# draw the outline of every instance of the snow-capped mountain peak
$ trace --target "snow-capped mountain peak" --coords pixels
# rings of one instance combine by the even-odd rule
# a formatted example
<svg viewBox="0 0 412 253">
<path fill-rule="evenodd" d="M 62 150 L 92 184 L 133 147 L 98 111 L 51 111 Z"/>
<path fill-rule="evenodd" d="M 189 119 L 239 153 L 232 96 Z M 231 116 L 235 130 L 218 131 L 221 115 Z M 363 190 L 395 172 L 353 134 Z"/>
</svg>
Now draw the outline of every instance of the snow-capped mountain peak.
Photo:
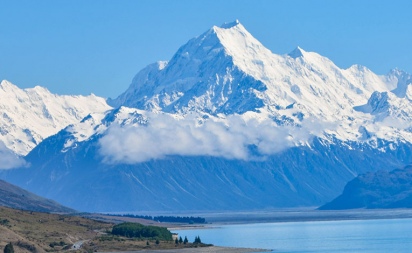
<svg viewBox="0 0 412 253">
<path fill-rule="evenodd" d="M 220 44 L 222 44 L 228 54 L 233 57 L 243 57 L 247 60 L 255 59 L 258 55 L 260 57 L 267 54 L 272 55 L 271 51 L 263 46 L 257 39 L 252 36 L 240 22 L 237 19 L 236 21 L 220 27 L 215 26 L 211 29 L 216 33 L 216 35 L 219 40 Z"/>
<path fill-rule="evenodd" d="M 387 92 L 392 98 L 392 92 L 401 97 L 405 97 L 410 76 L 397 71 L 387 76 L 379 76 L 364 66 L 354 65 L 347 69 L 341 69 L 329 59 L 315 52 L 309 52 L 297 46 L 291 53 L 284 55 L 276 55 L 264 46 L 237 20 L 236 21 L 213 27 L 201 35 L 190 40 L 177 51 L 170 61 L 152 64 L 137 74 L 128 90 L 117 98 L 108 102 L 115 107 L 126 106 L 152 111 L 161 111 L 174 114 L 185 115 L 194 112 L 206 113 L 213 115 L 243 114 L 252 112 L 253 117 L 265 118 L 270 117 L 281 125 L 301 125 L 304 119 L 313 118 L 326 122 L 339 122 L 338 130 L 331 132 L 339 138 L 357 140 L 359 126 L 365 123 L 365 119 L 373 121 L 378 115 L 376 110 L 371 109 L 372 102 L 382 96 L 376 96 Z M 379 113 L 380 117 L 386 117 L 392 113 Z M 374 92 L 378 93 L 371 99 Z M 377 104 L 385 103 L 381 100 Z"/>
<path fill-rule="evenodd" d="M 19 155 L 25 155 L 45 138 L 56 133 L 68 125 L 78 122 L 90 112 L 102 112 L 110 109 L 104 99 L 94 95 L 86 96 L 60 96 L 52 93 L 45 88 L 38 86 L 26 89 L 21 89 L 4 79 L 0 85 L 0 107 L 1 111 L 0 118 L 0 141 L 4 142 L 7 148 Z"/>
<path fill-rule="evenodd" d="M 191 40 L 180 48 L 164 68 L 160 68 L 156 63 L 138 73 L 127 91 L 114 100 L 108 100 L 110 104 L 116 107 L 123 105 L 142 109 L 159 110 L 170 112 L 206 111 L 215 113 L 228 112 L 229 106 L 232 111 L 242 112 L 255 109 L 260 103 L 253 90 L 261 90 L 265 88 L 260 81 L 252 81 L 251 76 L 244 73 L 239 66 L 246 68 L 259 58 L 256 50 L 271 54 L 269 50 L 265 49 L 262 45 L 247 32 L 241 24 L 237 23 L 236 25 L 223 28 L 215 26 L 200 36 Z M 227 104 L 235 95 L 238 99 L 248 97 L 253 100 L 253 104 L 244 108 L 244 103 L 238 101 Z M 242 60 L 245 56 L 248 60 Z"/>
</svg>

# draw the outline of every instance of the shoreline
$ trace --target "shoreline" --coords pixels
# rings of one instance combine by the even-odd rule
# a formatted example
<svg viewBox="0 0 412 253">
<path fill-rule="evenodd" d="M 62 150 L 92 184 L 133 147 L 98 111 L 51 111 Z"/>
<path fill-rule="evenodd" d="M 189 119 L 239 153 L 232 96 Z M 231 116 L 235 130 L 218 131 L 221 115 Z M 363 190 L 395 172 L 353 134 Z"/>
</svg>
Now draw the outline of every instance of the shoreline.
<svg viewBox="0 0 412 253">
<path fill-rule="evenodd" d="M 188 229 L 206 227 L 216 225 L 246 224 L 257 223 L 270 223 L 293 222 L 303 222 L 326 221 L 362 220 L 385 219 L 403 219 L 412 218 L 412 209 L 362 209 L 340 210 L 289 209 L 291 210 L 279 210 L 257 211 L 231 212 L 197 214 L 199 215 L 203 215 L 209 223 L 207 224 L 199 224 L 199 226 L 175 226 L 181 229 Z"/>
<path fill-rule="evenodd" d="M 228 225 L 242 225 L 264 223 L 304 222 L 340 221 L 351 220 L 405 219 L 412 219 L 412 209 L 366 209 L 344 210 L 317 210 L 300 208 L 302 209 L 282 209 L 270 210 L 226 212 L 210 212 L 204 213 L 196 212 L 190 214 L 205 218 L 208 223 L 204 224 L 191 224 L 157 223 L 156 225 L 167 227 L 171 231 L 180 231 L 179 234 L 184 230 L 213 229 Z M 208 246 L 210 247 L 158 249 L 145 249 L 138 251 L 110 252 L 103 253 L 191 253 L 244 253 L 273 252 L 273 249 L 248 248 L 217 246 Z M 183 213 L 173 215 L 188 215 Z"/>
<path fill-rule="evenodd" d="M 134 218 L 113 216 L 108 216 L 104 214 L 90 214 L 81 216 L 93 219 L 108 222 L 118 223 L 123 222 L 135 222 L 147 225 L 166 227 L 170 230 L 180 230 L 207 229 L 224 225 L 246 224 L 259 223 L 303 222 L 328 221 L 361 220 L 386 219 L 395 219 L 412 218 L 412 209 L 361 209 L 339 210 L 318 210 L 311 208 L 293 208 L 289 209 L 254 210 L 248 211 L 215 211 L 203 212 L 199 211 L 187 212 L 174 212 L 160 213 L 160 215 L 187 216 L 199 216 L 205 218 L 208 223 L 200 224 L 174 223 L 162 223 L 138 218 Z"/>
<path fill-rule="evenodd" d="M 106 252 L 96 252 L 99 253 L 192 253 L 190 252 L 199 253 L 250 253 L 269 252 L 273 252 L 273 250 L 264 249 L 252 248 L 229 247 L 215 246 L 209 246 L 209 247 L 187 248 L 175 249 L 153 250 L 130 251 Z"/>
<path fill-rule="evenodd" d="M 201 215 L 209 222 L 205 224 L 196 224 L 192 225 L 182 224 L 168 224 L 167 228 L 170 230 L 181 230 L 206 229 L 215 228 L 224 225 L 236 225 L 262 223 L 304 222 L 329 221 L 362 220 L 393 219 L 405 219 L 412 218 L 412 209 L 363 209 L 341 210 L 335 210 L 291 209 L 289 210 L 250 211 L 234 212 L 204 213 L 198 213 L 195 215 Z"/>
</svg>

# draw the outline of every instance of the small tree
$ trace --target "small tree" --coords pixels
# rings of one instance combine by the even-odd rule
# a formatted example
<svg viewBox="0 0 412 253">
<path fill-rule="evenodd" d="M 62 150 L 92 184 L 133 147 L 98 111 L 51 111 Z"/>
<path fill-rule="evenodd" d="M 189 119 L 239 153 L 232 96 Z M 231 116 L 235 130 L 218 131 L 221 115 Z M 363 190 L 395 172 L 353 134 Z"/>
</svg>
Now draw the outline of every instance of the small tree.
<svg viewBox="0 0 412 253">
<path fill-rule="evenodd" d="M 179 238 L 179 244 L 182 244 L 183 242 L 183 240 L 181 236 Z"/>
<path fill-rule="evenodd" d="M 179 243 L 179 241 L 177 237 L 175 240 L 175 244 L 178 245 Z"/>
<path fill-rule="evenodd" d="M 12 244 L 10 243 L 9 243 L 5 246 L 4 251 L 4 253 L 14 253 L 14 249 Z"/>
<path fill-rule="evenodd" d="M 184 242 L 182 243 L 187 244 L 188 242 L 188 240 L 186 236 L 185 237 Z"/>
<path fill-rule="evenodd" d="M 158 244 L 160 243 L 158 239 L 156 239 L 156 243 L 155 241 L 156 245 L 160 245 Z"/>
<path fill-rule="evenodd" d="M 195 237 L 194 243 L 198 244 L 202 243 L 201 242 L 200 236 L 196 236 L 198 237 Z"/>
<path fill-rule="evenodd" d="M 146 245 L 149 246 L 150 245 L 149 241 L 146 241 Z"/>
</svg>

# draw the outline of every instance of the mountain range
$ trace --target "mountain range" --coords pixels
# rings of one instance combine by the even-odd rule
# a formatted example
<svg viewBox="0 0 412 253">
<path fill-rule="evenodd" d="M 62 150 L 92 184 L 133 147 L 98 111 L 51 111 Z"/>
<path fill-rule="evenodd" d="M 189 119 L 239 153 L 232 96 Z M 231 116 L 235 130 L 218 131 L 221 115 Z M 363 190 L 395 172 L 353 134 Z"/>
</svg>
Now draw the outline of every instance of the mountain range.
<svg viewBox="0 0 412 253">
<path fill-rule="evenodd" d="M 388 169 L 400 167 L 411 162 L 412 132 L 411 123 L 412 79 L 409 73 L 396 69 L 383 76 L 377 75 L 365 67 L 357 65 L 342 70 L 326 57 L 313 52 L 307 52 L 299 47 L 285 55 L 275 55 L 250 34 L 239 21 L 213 27 L 180 47 L 171 60 L 154 63 L 139 71 L 127 90 L 115 99 L 53 95 L 43 88 L 20 90 L 6 81 L 2 82 L 3 91 L 0 95 L 8 98 L 6 105 L 20 106 L 34 115 L 13 114 L 13 108 L 3 114 L 0 129 L 11 129 L 18 134 L 1 133 L 6 151 L 18 156 L 17 169 L 3 171 L 0 176 L 13 183 L 78 210 L 91 211 L 188 210 L 230 210 L 323 205 L 341 192 L 347 182 L 363 172 L 375 171 L 379 164 L 385 164 Z M 36 119 L 33 127 L 23 124 L 25 117 Z M 48 128 L 35 128 L 44 124 Z M 36 99 L 30 96 L 36 92 Z"/>
<path fill-rule="evenodd" d="M 87 96 L 61 96 L 53 94 L 45 88 L 38 86 L 28 89 L 21 89 L 4 79 L 0 84 L 0 146 L 1 162 L 0 169 L 6 169 L 12 167 L 24 165 L 24 160 L 19 159 L 19 156 L 27 155 L 36 145 L 46 138 L 56 133 L 70 124 L 76 123 L 86 116 L 91 112 L 103 112 L 112 108 L 106 104 L 105 99 L 93 95 Z"/>
</svg>

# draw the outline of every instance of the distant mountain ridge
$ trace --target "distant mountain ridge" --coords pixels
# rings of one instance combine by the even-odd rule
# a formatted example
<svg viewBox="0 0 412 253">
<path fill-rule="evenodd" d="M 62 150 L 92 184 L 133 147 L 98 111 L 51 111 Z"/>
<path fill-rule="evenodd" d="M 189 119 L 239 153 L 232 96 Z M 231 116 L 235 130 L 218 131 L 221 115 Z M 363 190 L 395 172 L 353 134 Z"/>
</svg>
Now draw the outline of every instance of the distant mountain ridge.
<svg viewBox="0 0 412 253">
<path fill-rule="evenodd" d="M 11 208 L 32 211 L 47 212 L 72 213 L 76 211 L 72 209 L 64 206 L 63 206 L 54 201 L 40 197 L 36 195 L 4 181 L 0 179 L 0 206 L 10 207 Z"/>
<path fill-rule="evenodd" d="M 321 205 L 341 192 L 346 182 L 363 173 L 376 170 L 377 166 L 384 163 L 396 168 L 412 162 L 412 114 L 410 74 L 395 69 L 385 76 L 378 76 L 364 66 L 355 65 L 347 69 L 340 69 L 330 60 L 314 52 L 307 52 L 298 47 L 288 55 L 276 55 L 266 48 L 237 21 L 219 27 L 215 26 L 182 46 L 170 61 L 151 64 L 136 75 L 128 89 L 117 98 L 106 100 L 114 109 L 106 110 L 106 106 L 85 116 L 82 120 L 63 128 L 34 147 L 25 159 L 30 169 L 9 171 L 0 176 L 11 182 L 80 210 L 93 211 L 178 210 L 227 210 Z"/>
<path fill-rule="evenodd" d="M 363 174 L 350 181 L 346 186 L 342 194 L 330 202 L 319 208 L 325 210 L 355 209 L 358 208 L 378 209 L 389 208 L 412 208 L 412 166 L 410 165 L 402 169 L 396 169 L 392 171 L 380 171 Z"/>
</svg>

